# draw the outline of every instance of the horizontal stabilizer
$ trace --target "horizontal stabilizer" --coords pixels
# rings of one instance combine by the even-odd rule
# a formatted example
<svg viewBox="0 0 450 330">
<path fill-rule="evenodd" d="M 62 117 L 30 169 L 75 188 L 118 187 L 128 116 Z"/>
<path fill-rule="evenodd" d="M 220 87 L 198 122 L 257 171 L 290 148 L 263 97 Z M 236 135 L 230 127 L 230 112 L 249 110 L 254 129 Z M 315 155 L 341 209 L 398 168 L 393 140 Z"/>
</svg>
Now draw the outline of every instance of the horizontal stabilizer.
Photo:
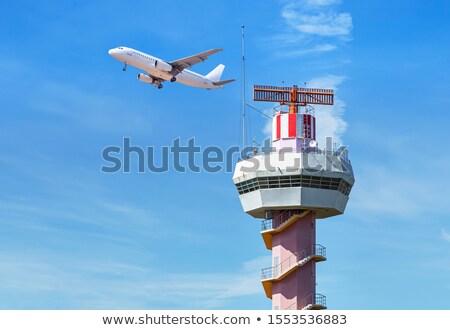
<svg viewBox="0 0 450 330">
<path fill-rule="evenodd" d="M 224 85 L 235 81 L 235 79 L 230 79 L 228 80 L 223 80 L 215 82 L 213 82 L 213 85 L 218 86 Z"/>
<path fill-rule="evenodd" d="M 203 62 L 210 56 L 214 54 L 223 50 L 222 48 L 215 48 L 217 49 L 212 49 L 208 51 L 191 56 L 174 61 L 168 63 L 170 64 L 174 67 L 180 72 L 185 69 L 194 65 L 198 63 Z"/>
</svg>

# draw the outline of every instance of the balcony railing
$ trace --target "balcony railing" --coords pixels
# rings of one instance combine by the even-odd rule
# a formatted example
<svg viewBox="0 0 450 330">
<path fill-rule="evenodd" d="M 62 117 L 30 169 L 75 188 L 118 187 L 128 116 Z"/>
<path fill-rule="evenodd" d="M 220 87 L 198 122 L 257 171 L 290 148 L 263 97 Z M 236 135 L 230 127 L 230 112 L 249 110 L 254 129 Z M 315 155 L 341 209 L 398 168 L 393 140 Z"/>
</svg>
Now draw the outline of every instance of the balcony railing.
<svg viewBox="0 0 450 330">
<path fill-rule="evenodd" d="M 326 247 L 323 246 L 319 244 L 316 244 L 312 246 L 312 254 L 310 255 L 319 256 L 323 256 L 321 257 L 326 258 Z"/>
<path fill-rule="evenodd" d="M 271 267 L 265 268 L 261 270 L 261 276 L 262 280 L 273 278 L 278 278 L 276 277 L 280 276 L 296 265 L 298 262 L 298 255 L 299 254 L 295 253 L 277 265 L 273 267 Z"/>
<path fill-rule="evenodd" d="M 269 230 L 272 229 L 272 219 L 265 219 L 267 220 L 262 220 L 261 225 L 261 231 Z"/>
<path fill-rule="evenodd" d="M 295 253 L 277 265 L 271 267 L 265 268 L 261 270 L 261 279 L 265 280 L 279 277 L 280 276 L 301 262 L 301 265 L 306 262 L 310 260 L 313 256 L 320 256 L 326 259 L 326 248 L 320 244 L 316 244 L 311 246 L 311 248 L 304 250 L 299 253 Z"/>
<path fill-rule="evenodd" d="M 275 229 L 279 227 L 290 218 L 294 215 L 296 215 L 300 214 L 306 210 L 285 210 L 272 219 L 270 219 L 262 220 L 261 226 L 261 230 L 263 231 L 271 229 Z M 275 226 L 274 227 L 274 223 L 279 225 Z"/>
<path fill-rule="evenodd" d="M 326 296 L 321 294 L 316 294 L 315 301 L 315 305 L 318 305 L 326 307 Z"/>
<path fill-rule="evenodd" d="M 322 149 L 315 147 L 307 147 L 301 151 L 294 150 L 294 152 L 301 153 L 314 154 L 330 156 L 334 156 L 343 159 L 350 164 L 351 163 L 349 159 L 348 150 L 345 146 L 333 146 L 333 150 Z M 273 154 L 277 154 L 277 151 L 271 153 L 265 152 L 260 152 L 259 148 L 252 148 L 252 151 L 247 153 L 243 158 L 239 157 L 238 162 L 244 161 L 257 156 Z"/>
<path fill-rule="evenodd" d="M 295 302 L 287 308 L 285 309 L 288 310 L 299 310 L 307 308 L 311 308 L 315 306 L 320 306 L 326 308 L 326 296 L 325 296 L 321 294 L 317 294 L 314 296 L 311 294 L 299 302 Z"/>
</svg>

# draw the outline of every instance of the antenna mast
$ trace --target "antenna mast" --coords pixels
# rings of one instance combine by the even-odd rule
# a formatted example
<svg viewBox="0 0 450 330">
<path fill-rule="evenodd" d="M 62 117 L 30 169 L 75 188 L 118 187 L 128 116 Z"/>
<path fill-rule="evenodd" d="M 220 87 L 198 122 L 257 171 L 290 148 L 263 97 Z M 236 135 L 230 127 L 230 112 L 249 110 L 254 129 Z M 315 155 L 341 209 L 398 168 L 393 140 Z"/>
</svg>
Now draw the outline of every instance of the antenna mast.
<svg viewBox="0 0 450 330">
<path fill-rule="evenodd" d="M 245 107 L 246 103 L 245 96 L 245 87 L 246 83 L 245 78 L 245 52 L 244 31 L 244 25 L 242 25 L 242 69 L 241 67 L 242 73 L 241 85 L 242 91 L 242 110 L 241 108 L 242 116 L 242 146 L 243 150 L 245 148 L 246 140 L 246 127 L 245 122 L 246 118 Z"/>
</svg>

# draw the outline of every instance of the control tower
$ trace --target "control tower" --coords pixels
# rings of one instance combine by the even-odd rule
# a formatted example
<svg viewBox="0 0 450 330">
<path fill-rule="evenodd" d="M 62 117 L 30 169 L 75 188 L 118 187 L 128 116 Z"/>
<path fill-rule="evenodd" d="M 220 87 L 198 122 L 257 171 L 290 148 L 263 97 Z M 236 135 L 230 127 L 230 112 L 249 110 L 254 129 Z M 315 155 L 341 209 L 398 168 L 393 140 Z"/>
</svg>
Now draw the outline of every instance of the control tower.
<svg viewBox="0 0 450 330">
<path fill-rule="evenodd" d="M 335 151 L 331 144 L 320 150 L 316 140 L 316 119 L 311 104 L 334 105 L 334 91 L 329 89 L 266 86 L 255 85 L 253 91 L 253 100 L 258 101 L 278 102 L 282 106 L 274 114 L 272 124 L 272 144 L 270 148 L 255 153 L 237 163 L 233 177 L 244 211 L 255 218 L 263 219 L 261 232 L 266 248 L 272 251 L 272 266 L 261 270 L 262 283 L 267 297 L 272 299 L 272 309 L 326 309 L 326 297 L 316 292 L 316 263 L 326 261 L 326 248 L 316 242 L 316 220 L 343 214 L 355 179 L 346 149 L 342 147 Z M 289 105 L 289 111 L 281 111 Z"/>
</svg>

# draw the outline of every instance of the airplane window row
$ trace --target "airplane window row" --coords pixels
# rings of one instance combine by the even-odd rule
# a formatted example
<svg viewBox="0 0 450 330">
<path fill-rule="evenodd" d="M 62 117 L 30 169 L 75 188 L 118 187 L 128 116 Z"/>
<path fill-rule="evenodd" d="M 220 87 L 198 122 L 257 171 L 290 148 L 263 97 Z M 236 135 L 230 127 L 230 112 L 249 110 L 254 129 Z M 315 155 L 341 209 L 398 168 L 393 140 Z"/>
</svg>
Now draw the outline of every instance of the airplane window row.
<svg viewBox="0 0 450 330">
<path fill-rule="evenodd" d="M 146 58 L 151 59 L 151 57 L 143 55 L 140 53 L 133 51 L 134 54 L 135 52 L 135 54 Z"/>
</svg>

